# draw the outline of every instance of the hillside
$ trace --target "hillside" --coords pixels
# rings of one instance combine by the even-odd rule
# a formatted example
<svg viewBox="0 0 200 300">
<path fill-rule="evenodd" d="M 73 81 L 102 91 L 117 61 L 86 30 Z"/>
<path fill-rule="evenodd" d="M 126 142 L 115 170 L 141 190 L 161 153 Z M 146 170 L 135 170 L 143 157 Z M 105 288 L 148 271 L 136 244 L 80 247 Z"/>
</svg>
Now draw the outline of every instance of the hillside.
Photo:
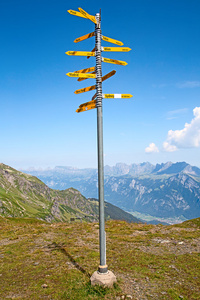
<svg viewBox="0 0 200 300">
<path fill-rule="evenodd" d="M 182 219 L 190 219 L 200 217 L 200 169 L 185 162 L 179 162 L 175 163 L 169 162 L 162 164 L 153 165 L 147 162 L 147 163 L 127 165 L 122 163 L 118 163 L 113 167 L 105 166 L 105 181 L 104 188 L 106 201 L 122 209 L 131 213 L 136 212 L 152 216 L 156 218 L 171 219 L 175 221 Z M 29 171 L 36 175 L 45 182 L 48 186 L 60 189 L 72 186 L 80 191 L 86 197 L 97 198 L 97 174 L 95 170 L 89 169 L 85 169 L 81 170 L 67 167 L 61 167 L 46 171 Z"/>
<path fill-rule="evenodd" d="M 200 291 L 200 219 L 191 220 L 180 224 L 171 226 L 139 224 L 114 221 L 106 221 L 107 251 L 107 261 L 109 269 L 116 275 L 118 281 L 113 289 L 105 289 L 97 287 L 91 287 L 89 279 L 93 272 L 97 270 L 99 263 L 99 252 L 98 223 L 57 223 L 51 224 L 37 220 L 4 218 L 0 218 L 0 299 L 49 299 L 92 300 L 102 299 L 113 300 L 131 299 L 146 300 L 175 300 L 181 299 L 186 300 L 199 299 Z"/>
<path fill-rule="evenodd" d="M 23 173 L 3 164 L 0 164 L 0 215 L 10 217 L 29 217 L 51 222 L 66 221 L 79 219 L 89 221 L 98 221 L 98 201 L 94 199 L 87 199 L 78 191 L 72 188 L 60 191 L 51 189 L 36 177 Z M 105 215 L 106 219 L 115 219 L 126 220 L 132 222 L 139 222 L 138 219 L 116 207 L 105 203 Z"/>
</svg>

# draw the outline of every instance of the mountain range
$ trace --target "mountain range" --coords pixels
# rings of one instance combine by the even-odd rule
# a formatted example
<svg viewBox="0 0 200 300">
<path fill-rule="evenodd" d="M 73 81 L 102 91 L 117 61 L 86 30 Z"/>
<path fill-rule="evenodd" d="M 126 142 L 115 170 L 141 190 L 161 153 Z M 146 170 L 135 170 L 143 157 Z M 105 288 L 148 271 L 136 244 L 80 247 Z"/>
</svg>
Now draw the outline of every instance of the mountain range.
<svg viewBox="0 0 200 300">
<path fill-rule="evenodd" d="M 170 162 L 154 165 L 148 162 L 139 164 L 134 164 L 128 165 L 123 163 L 119 163 L 112 167 L 108 166 L 104 167 L 105 182 L 104 186 L 105 194 L 105 200 L 110 203 L 117 206 L 126 211 L 131 213 L 138 212 L 142 214 L 150 215 L 156 218 L 177 218 L 190 219 L 200 217 L 200 169 L 185 162 L 180 162 L 174 163 Z M 65 189 L 72 186 L 80 191 L 86 197 L 97 198 L 97 189 L 98 185 L 97 174 L 97 169 L 78 169 L 70 167 L 59 166 L 48 170 L 32 170 L 24 171 L 38 177 L 50 187 L 56 189 Z"/>
<path fill-rule="evenodd" d="M 73 188 L 69 188 L 61 191 L 51 189 L 36 177 L 16 170 L 8 166 L 1 163 L 0 166 L 0 216 L 7 217 L 35 218 L 49 222 L 54 222 L 76 220 L 76 219 L 88 221 L 98 221 L 99 215 L 98 211 L 99 207 L 97 199 L 87 199 L 77 190 Z M 106 220 L 112 219 L 123 220 L 137 223 L 140 221 L 130 214 L 115 206 L 109 203 L 105 203 L 105 216 Z"/>
</svg>

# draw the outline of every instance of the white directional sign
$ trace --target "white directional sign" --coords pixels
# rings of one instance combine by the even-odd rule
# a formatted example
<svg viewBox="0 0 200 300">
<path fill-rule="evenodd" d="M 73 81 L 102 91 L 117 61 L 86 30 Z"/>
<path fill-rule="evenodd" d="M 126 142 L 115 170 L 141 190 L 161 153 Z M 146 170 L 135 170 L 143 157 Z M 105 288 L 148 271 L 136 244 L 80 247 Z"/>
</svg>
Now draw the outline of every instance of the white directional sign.
<svg viewBox="0 0 200 300">
<path fill-rule="evenodd" d="M 102 97 L 105 98 L 129 98 L 134 97 L 130 94 L 102 94 Z"/>
</svg>

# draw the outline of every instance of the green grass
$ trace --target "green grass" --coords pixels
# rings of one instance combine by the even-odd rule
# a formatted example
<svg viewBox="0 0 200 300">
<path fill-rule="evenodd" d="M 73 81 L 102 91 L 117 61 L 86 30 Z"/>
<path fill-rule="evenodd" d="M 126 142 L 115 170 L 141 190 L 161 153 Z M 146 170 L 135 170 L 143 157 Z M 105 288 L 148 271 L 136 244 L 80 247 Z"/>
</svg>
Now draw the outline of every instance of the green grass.
<svg viewBox="0 0 200 300">
<path fill-rule="evenodd" d="M 99 263 L 98 223 L 56 223 L 52 224 L 29 218 L 24 219 L 18 218 L 0 218 L 0 299 L 91 299 L 116 299 L 129 294 L 135 299 L 156 299 L 165 300 L 183 299 L 187 300 L 194 299 L 199 299 L 200 289 L 200 268 L 199 219 L 191 220 L 182 224 L 171 226 L 138 224 L 115 221 L 106 221 L 107 243 L 107 261 L 109 268 L 117 277 L 117 284 L 111 289 L 90 285 L 90 276 L 97 270 Z M 160 243 L 159 240 L 170 241 L 169 243 Z M 180 240 L 184 243 L 179 244 Z"/>
</svg>

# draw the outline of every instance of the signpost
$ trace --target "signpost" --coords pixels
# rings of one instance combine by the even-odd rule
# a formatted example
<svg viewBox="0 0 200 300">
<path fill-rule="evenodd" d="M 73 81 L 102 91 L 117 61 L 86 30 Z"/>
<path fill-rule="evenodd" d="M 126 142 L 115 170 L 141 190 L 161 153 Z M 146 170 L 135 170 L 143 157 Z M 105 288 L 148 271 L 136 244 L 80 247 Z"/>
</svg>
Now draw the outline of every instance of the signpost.
<svg viewBox="0 0 200 300">
<path fill-rule="evenodd" d="M 95 52 L 91 52 L 81 51 L 70 51 L 66 52 L 67 55 L 82 56 L 95 56 Z"/>
<path fill-rule="evenodd" d="M 92 67 L 84 69 L 76 71 L 74 72 L 76 73 L 87 73 L 95 71 L 95 67 Z"/>
<path fill-rule="evenodd" d="M 94 36 L 95 34 L 95 32 L 93 32 L 88 34 L 87 34 L 76 39 L 73 41 L 76 43 L 84 40 Z"/>
<path fill-rule="evenodd" d="M 82 81 L 88 79 L 86 78 L 78 78 L 77 81 Z M 91 74 L 96 74 L 96 72 L 92 72 Z M 96 78 L 96 77 L 95 76 L 95 78 Z"/>
<path fill-rule="evenodd" d="M 111 51 L 118 52 L 127 52 L 131 50 L 131 48 L 127 47 L 119 48 L 121 47 L 102 47 L 102 51 L 113 52 Z"/>
<path fill-rule="evenodd" d="M 123 61 L 112 59 L 102 57 L 102 61 L 107 63 L 111 63 L 125 66 L 126 65 L 128 64 L 124 61 Z"/>
<path fill-rule="evenodd" d="M 131 50 L 129 47 L 101 47 L 101 40 L 121 46 L 124 44 L 122 42 L 106 37 L 101 34 L 101 13 L 98 13 L 94 16 L 89 14 L 81 8 L 79 8 L 79 12 L 71 10 L 67 10 L 70 14 L 88 19 L 94 23 L 95 23 L 95 31 L 74 40 L 75 43 L 82 41 L 95 35 L 95 46 L 93 50 L 89 52 L 83 51 L 69 51 L 64 53 L 75 56 L 77 55 L 90 57 L 95 55 L 96 61 L 95 71 L 93 66 L 92 67 L 78 71 L 72 72 L 65 74 L 71 77 L 79 77 L 78 81 L 91 78 L 96 78 L 96 85 L 91 86 L 74 91 L 78 94 L 96 89 L 96 92 L 91 101 L 81 104 L 76 111 L 78 113 L 97 108 L 97 134 L 98 156 L 98 183 L 99 205 L 99 239 L 100 261 L 98 271 L 94 272 L 91 278 L 91 284 L 101 284 L 109 287 L 112 286 L 116 279 L 115 275 L 110 271 L 108 269 L 106 262 L 106 246 L 105 227 L 104 204 L 104 172 L 103 149 L 103 125 L 102 102 L 102 98 L 131 98 L 132 94 L 102 94 L 102 82 L 116 74 L 115 69 L 102 77 L 102 62 L 116 64 L 125 66 L 127 63 L 123 61 L 108 58 L 104 58 L 100 55 L 102 51 L 108 51 L 127 52 Z"/>
<path fill-rule="evenodd" d="M 90 74 L 84 73 L 70 72 L 66 74 L 67 76 L 71 77 L 86 78 L 96 78 L 96 74 L 92 74 L 88 73 Z"/>
<path fill-rule="evenodd" d="M 96 89 L 96 85 L 92 85 L 94 86 L 91 86 L 77 90 L 73 93 L 78 94 L 85 92 L 92 91 L 90 90 L 95 90 Z"/>
<path fill-rule="evenodd" d="M 133 96 L 130 94 L 102 94 L 103 99 L 104 98 L 108 98 L 106 99 L 111 98 L 130 98 Z"/>
<path fill-rule="evenodd" d="M 101 35 L 102 40 L 118 45 L 121 46 L 124 44 L 122 42 L 108 37 L 102 35 L 102 37 Z"/>
</svg>

